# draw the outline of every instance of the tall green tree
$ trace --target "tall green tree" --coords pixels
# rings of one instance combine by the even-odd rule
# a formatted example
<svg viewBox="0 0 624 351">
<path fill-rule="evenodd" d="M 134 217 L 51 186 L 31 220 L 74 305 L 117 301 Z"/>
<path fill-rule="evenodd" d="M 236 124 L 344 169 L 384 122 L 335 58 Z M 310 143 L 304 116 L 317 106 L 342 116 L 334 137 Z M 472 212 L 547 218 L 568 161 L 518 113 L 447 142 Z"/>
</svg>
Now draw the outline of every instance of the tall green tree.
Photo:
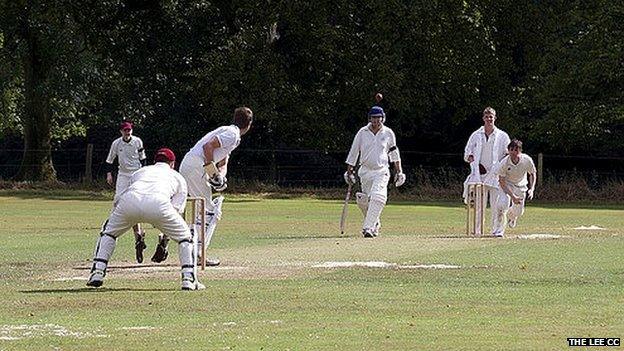
<svg viewBox="0 0 624 351">
<path fill-rule="evenodd" d="M 621 155 L 624 135 L 624 30 L 622 24 L 624 20 L 624 3 L 617 1 L 596 1 L 592 2 L 576 1 L 567 1 L 565 10 L 556 14 L 558 25 L 556 29 L 550 32 L 547 40 L 549 44 L 545 50 L 539 73 L 540 79 L 536 83 L 536 101 L 542 112 L 536 124 L 535 137 L 540 140 L 546 149 L 594 154 L 598 153 L 605 154 Z"/>
<path fill-rule="evenodd" d="M 51 1 L 41 2 L 30 0 L 1 0 L 0 5 L 0 34 L 3 39 L 3 44 L 0 48 L 0 60 L 3 67 L 1 87 L 4 95 L 3 114 L 7 121 L 4 126 L 17 126 L 24 134 L 24 152 L 21 166 L 15 178 L 21 180 L 56 181 L 56 174 L 51 157 L 52 142 L 53 138 L 60 140 L 77 133 L 84 133 L 84 129 L 77 118 L 79 105 L 86 95 L 84 82 L 92 72 L 93 57 L 89 56 L 81 37 L 76 31 L 75 24 L 66 8 L 67 1 Z"/>
</svg>

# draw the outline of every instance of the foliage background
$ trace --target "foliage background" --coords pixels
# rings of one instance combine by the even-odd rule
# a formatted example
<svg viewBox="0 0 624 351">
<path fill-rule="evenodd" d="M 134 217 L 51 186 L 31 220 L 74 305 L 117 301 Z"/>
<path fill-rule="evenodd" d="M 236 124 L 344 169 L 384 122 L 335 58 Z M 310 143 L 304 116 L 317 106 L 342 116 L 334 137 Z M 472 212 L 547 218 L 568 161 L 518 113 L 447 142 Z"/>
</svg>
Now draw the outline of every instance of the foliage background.
<svg viewBox="0 0 624 351">
<path fill-rule="evenodd" d="M 446 152 L 460 152 L 470 132 L 481 124 L 480 113 L 486 105 L 498 109 L 499 125 L 513 136 L 526 140 L 527 151 L 613 156 L 621 155 L 624 126 L 623 2 L 496 0 L 411 2 L 370 0 L 303 1 L 170 1 L 120 0 L 96 1 L 56 0 L 43 2 L 0 0 L 0 145 L 33 148 L 28 142 L 28 124 L 41 126 L 42 117 L 49 116 L 51 149 L 88 142 L 105 149 L 118 134 L 117 127 L 122 119 L 134 120 L 138 133 L 150 148 L 168 145 L 181 154 L 208 130 L 229 122 L 235 106 L 249 105 L 257 116 L 253 131 L 244 141 L 244 147 L 260 149 L 313 149 L 325 151 L 344 151 L 361 125 L 377 91 L 384 93 L 389 125 L 396 131 L 403 150 Z"/>
</svg>

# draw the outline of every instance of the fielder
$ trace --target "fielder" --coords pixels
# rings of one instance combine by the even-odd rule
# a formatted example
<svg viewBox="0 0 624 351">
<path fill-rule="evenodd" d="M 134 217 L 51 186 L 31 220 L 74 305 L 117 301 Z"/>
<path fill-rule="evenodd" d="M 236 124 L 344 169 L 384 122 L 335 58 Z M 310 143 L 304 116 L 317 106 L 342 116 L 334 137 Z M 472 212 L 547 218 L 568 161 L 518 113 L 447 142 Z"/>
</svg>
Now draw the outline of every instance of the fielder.
<svg viewBox="0 0 624 351">
<path fill-rule="evenodd" d="M 241 136 L 247 133 L 251 127 L 254 113 L 248 107 L 240 107 L 235 109 L 232 125 L 220 127 L 208 133 L 195 144 L 185 156 L 180 165 L 180 172 L 187 182 L 190 197 L 202 197 L 206 199 L 206 223 L 205 238 L 198 238 L 198 246 L 204 239 L 206 248 L 210 243 L 211 239 L 222 213 L 221 209 L 224 197 L 220 195 L 212 200 L 212 190 L 223 192 L 227 187 L 226 173 L 230 153 L 240 144 Z M 161 236 L 156 252 L 152 258 L 153 262 L 161 262 L 165 260 L 168 254 L 167 245 L 169 239 L 165 236 Z M 215 266 L 221 264 L 218 259 L 206 260 L 206 265 Z M 200 219 L 195 219 L 195 233 Z"/>
<path fill-rule="evenodd" d="M 369 123 L 358 131 L 354 139 L 346 161 L 348 167 L 343 177 L 347 183 L 352 185 L 356 183 L 356 178 L 354 172 L 359 156 L 359 166 L 358 175 L 360 179 L 362 192 L 356 193 L 356 201 L 365 218 L 363 224 L 362 233 L 365 238 L 377 237 L 381 226 L 380 217 L 387 200 L 387 186 L 390 178 L 389 161 L 393 163 L 395 171 L 394 183 L 398 187 L 403 185 L 406 179 L 405 175 L 402 171 L 400 156 L 396 143 L 396 138 L 394 132 L 384 125 L 385 119 L 385 114 L 382 108 L 378 106 L 373 106 L 368 114 Z"/>
<path fill-rule="evenodd" d="M 116 246 L 116 240 L 138 222 L 150 223 L 179 244 L 179 257 L 182 274 L 182 290 L 198 290 L 206 288 L 198 280 L 194 251 L 195 247 L 193 238 L 190 229 L 181 215 L 184 211 L 187 197 L 187 184 L 183 177 L 173 169 L 175 162 L 175 154 L 169 149 L 163 148 L 158 150 L 155 156 L 155 164 L 142 168 L 134 173 L 126 190 L 116 198 L 113 211 L 103 226 L 95 248 L 93 264 L 87 286 L 97 287 L 102 286 L 108 263 Z"/>
<path fill-rule="evenodd" d="M 536 168 L 532 159 L 529 155 L 522 153 L 522 141 L 515 139 L 508 144 L 508 151 L 509 155 L 504 158 L 498 166 L 497 171 L 500 187 L 495 207 L 494 236 L 503 238 L 506 224 L 511 228 L 515 227 L 518 219 L 524 212 L 525 200 L 532 200 L 536 182 Z"/>
<path fill-rule="evenodd" d="M 496 112 L 493 108 L 487 107 L 483 112 L 483 118 L 484 125 L 472 133 L 465 147 L 464 160 L 470 164 L 471 172 L 464 183 L 464 191 L 463 196 L 465 203 L 467 200 L 467 189 L 469 184 L 483 184 L 485 194 L 480 205 L 476 204 L 476 215 L 478 219 L 481 215 L 481 211 L 485 211 L 488 201 L 493 206 L 498 190 L 498 178 L 495 171 L 496 165 L 507 155 L 507 145 L 511 142 L 508 134 L 495 126 Z M 477 235 L 481 235 L 484 231 L 479 220 L 474 231 Z M 493 210 L 491 219 L 492 227 L 492 233 L 494 233 L 495 221 L 495 214 Z"/>
<path fill-rule="evenodd" d="M 106 162 L 108 170 L 106 179 L 108 184 L 112 186 L 113 180 L 113 163 L 116 157 L 119 165 L 116 183 L 115 200 L 128 187 L 132 173 L 145 165 L 146 157 L 142 140 L 138 137 L 132 135 L 133 129 L 133 123 L 125 121 L 120 124 L 120 132 L 122 136 L 112 142 Z M 139 222 L 133 227 L 135 238 L 136 261 L 141 264 L 143 260 L 143 251 L 146 247 L 144 240 L 145 233 L 142 231 Z"/>
</svg>

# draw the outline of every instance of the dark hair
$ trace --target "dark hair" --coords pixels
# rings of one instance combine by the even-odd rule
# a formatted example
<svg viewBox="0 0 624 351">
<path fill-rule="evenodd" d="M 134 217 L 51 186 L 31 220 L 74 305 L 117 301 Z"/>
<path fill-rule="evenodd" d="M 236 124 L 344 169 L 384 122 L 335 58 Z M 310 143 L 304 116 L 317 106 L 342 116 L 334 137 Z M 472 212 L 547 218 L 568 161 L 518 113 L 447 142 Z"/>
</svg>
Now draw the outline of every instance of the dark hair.
<svg viewBox="0 0 624 351">
<path fill-rule="evenodd" d="M 507 149 L 513 149 L 517 148 L 520 150 L 522 150 L 523 142 L 518 139 L 513 139 L 508 145 Z"/>
<path fill-rule="evenodd" d="M 252 122 L 253 118 L 253 114 L 252 110 L 247 107 L 239 107 L 234 110 L 233 124 L 234 124 L 241 129 L 244 129 L 248 127 Z"/>
</svg>

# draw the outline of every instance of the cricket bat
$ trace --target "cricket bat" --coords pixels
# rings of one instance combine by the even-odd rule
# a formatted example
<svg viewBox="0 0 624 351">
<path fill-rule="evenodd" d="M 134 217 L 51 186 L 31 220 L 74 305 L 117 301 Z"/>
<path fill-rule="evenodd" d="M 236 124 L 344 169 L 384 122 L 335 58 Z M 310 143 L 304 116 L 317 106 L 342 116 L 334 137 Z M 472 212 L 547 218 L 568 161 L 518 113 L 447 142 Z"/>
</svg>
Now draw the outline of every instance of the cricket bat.
<svg viewBox="0 0 624 351">
<path fill-rule="evenodd" d="M 352 188 L 352 184 L 349 184 L 347 190 L 343 206 L 342 211 L 340 222 L 340 229 L 341 235 L 344 234 L 344 230 L 348 211 L 348 205 L 351 194 Z"/>
</svg>

